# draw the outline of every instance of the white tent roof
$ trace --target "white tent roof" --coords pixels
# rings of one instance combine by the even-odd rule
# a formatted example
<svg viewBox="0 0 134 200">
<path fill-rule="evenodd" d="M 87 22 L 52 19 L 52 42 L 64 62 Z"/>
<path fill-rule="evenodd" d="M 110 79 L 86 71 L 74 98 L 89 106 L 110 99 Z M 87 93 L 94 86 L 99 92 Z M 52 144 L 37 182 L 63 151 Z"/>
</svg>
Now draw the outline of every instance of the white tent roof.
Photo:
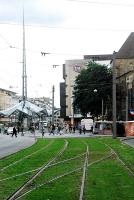
<svg viewBox="0 0 134 200">
<path fill-rule="evenodd" d="M 34 113 L 38 113 L 44 110 L 44 109 L 37 106 L 31 103 L 26 100 L 27 101 L 22 101 L 14 106 L 11 107 L 5 110 L 1 111 L 0 110 L 0 114 L 2 114 L 8 116 L 15 112 L 15 111 L 19 111 L 24 113 L 28 115 L 32 115 L 33 111 Z"/>
</svg>

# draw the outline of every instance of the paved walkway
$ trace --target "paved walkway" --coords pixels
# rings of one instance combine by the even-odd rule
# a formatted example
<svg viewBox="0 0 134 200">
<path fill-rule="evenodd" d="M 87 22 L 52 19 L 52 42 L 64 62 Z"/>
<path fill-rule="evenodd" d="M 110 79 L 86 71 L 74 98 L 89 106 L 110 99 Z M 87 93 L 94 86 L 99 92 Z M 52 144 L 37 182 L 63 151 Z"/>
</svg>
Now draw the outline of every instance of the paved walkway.
<svg viewBox="0 0 134 200">
<path fill-rule="evenodd" d="M 35 138 L 31 137 L 24 136 L 24 137 L 19 135 L 16 139 L 16 137 L 11 137 L 11 135 L 0 134 L 0 159 L 14 153 L 18 151 L 26 148 L 30 146 L 35 143 Z"/>
<path fill-rule="evenodd" d="M 124 143 L 125 143 L 134 148 L 134 138 L 126 138 L 128 139 L 124 139 L 123 142 Z"/>
</svg>

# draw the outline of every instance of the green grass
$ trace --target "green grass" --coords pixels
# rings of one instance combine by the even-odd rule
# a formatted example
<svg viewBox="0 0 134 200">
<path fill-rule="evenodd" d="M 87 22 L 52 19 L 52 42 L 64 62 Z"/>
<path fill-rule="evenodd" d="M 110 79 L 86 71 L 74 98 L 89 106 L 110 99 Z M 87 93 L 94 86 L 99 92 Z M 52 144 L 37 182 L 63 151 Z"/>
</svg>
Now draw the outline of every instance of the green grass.
<svg viewBox="0 0 134 200">
<path fill-rule="evenodd" d="M 87 175 L 85 185 L 84 195 L 84 199 L 101 200 L 130 200 L 134 199 L 134 179 L 128 173 L 128 172 L 121 163 L 117 159 L 115 155 L 109 158 L 97 163 L 90 166 L 87 171 Z M 74 138 L 68 139 L 68 144 L 67 148 L 62 155 L 58 157 L 54 163 L 82 154 L 86 152 L 86 144 L 89 148 L 89 163 L 96 161 L 110 154 L 110 149 L 104 144 L 107 144 L 113 148 L 118 155 L 127 165 L 134 172 L 134 149 L 128 146 L 123 144 L 117 138 L 116 140 L 109 137 L 105 138 Z M 6 169 L 2 172 L 0 172 L 0 179 L 12 176 L 21 173 L 25 172 L 29 170 L 38 168 L 49 161 L 52 157 L 58 153 L 65 143 L 65 139 L 39 139 L 38 142 L 29 148 L 19 152 L 0 161 L 1 168 L 13 162 L 25 157 L 27 155 L 38 150 L 52 142 L 47 148 L 40 151 L 26 159 Z M 20 199 L 27 200 L 45 200 L 49 199 L 54 200 L 58 200 L 62 199 L 69 200 L 74 200 L 79 198 L 82 175 L 83 172 L 82 169 L 80 170 L 41 187 L 34 190 L 22 198 Z M 70 172 L 72 170 L 83 166 L 85 158 L 85 155 L 64 163 L 60 163 L 47 169 L 22 191 L 22 193 L 51 179 L 62 174 Z M 11 179 L 7 181 L 0 182 L 0 200 L 6 199 L 30 177 L 35 173 L 31 171 L 31 173 L 18 177 Z"/>
</svg>

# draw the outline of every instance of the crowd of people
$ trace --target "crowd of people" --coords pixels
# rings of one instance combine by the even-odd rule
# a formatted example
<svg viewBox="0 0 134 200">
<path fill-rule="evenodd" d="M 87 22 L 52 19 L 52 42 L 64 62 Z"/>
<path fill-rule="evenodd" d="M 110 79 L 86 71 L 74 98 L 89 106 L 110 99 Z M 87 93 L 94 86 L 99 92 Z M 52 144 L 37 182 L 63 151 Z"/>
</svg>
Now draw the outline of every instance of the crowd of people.
<svg viewBox="0 0 134 200">
<path fill-rule="evenodd" d="M 86 131 L 85 126 L 80 124 L 80 123 L 77 125 L 69 123 L 66 123 L 62 125 L 60 124 L 55 124 L 57 125 L 53 124 L 48 124 L 48 128 L 47 126 L 49 134 L 49 135 L 54 134 L 52 135 L 56 134 L 59 135 L 57 134 L 62 135 L 64 133 L 75 133 L 76 131 L 80 133 L 80 134 L 84 133 L 85 135 Z"/>
<path fill-rule="evenodd" d="M 61 135 L 65 133 L 65 134 L 70 133 L 70 134 L 72 133 L 76 133 L 76 132 L 80 134 L 85 134 L 86 132 L 85 126 L 80 124 L 81 123 L 75 124 L 67 123 L 67 122 L 63 124 L 58 123 L 56 124 L 48 123 L 47 127 L 44 130 L 43 125 L 41 129 L 40 130 L 38 126 L 38 132 L 39 130 L 42 134 L 42 138 L 43 137 L 45 133 L 49 133 L 49 135 Z M 16 138 L 19 133 L 20 133 L 21 136 L 24 136 L 24 130 L 23 126 L 19 127 L 20 126 L 13 126 L 12 129 L 11 137 L 15 136 Z M 37 127 L 31 126 L 30 126 L 28 130 L 33 134 L 35 134 L 35 128 Z M 5 129 L 6 131 L 6 128 Z"/>
</svg>

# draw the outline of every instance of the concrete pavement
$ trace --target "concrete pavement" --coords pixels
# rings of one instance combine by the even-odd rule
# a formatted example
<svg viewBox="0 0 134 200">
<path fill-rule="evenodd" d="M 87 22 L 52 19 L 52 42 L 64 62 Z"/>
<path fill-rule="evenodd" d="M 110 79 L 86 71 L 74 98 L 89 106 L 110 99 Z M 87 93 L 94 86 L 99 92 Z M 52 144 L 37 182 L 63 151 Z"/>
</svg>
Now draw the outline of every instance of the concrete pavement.
<svg viewBox="0 0 134 200">
<path fill-rule="evenodd" d="M 134 138 L 127 138 L 123 140 L 123 143 L 125 143 L 134 148 Z"/>
<path fill-rule="evenodd" d="M 18 135 L 16 139 L 15 135 L 14 137 L 11 137 L 11 135 L 0 134 L 0 159 L 14 153 L 26 148 L 34 144 L 35 142 L 35 138 L 31 137 Z"/>
</svg>

